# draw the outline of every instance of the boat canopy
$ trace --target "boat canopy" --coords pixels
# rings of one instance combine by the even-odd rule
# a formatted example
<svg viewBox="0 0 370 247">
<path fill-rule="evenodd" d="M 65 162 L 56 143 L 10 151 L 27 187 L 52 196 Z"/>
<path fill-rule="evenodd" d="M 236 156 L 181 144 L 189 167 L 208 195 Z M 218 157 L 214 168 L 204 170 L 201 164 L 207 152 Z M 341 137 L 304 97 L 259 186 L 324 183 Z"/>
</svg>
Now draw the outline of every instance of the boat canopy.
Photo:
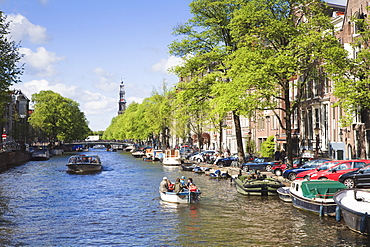
<svg viewBox="0 0 370 247">
<path fill-rule="evenodd" d="M 89 163 L 98 164 L 100 163 L 100 159 L 99 156 L 95 155 L 75 155 L 70 157 L 68 163 L 71 164 L 84 164 Z"/>
<path fill-rule="evenodd" d="M 309 181 L 302 181 L 301 187 L 303 195 L 304 196 L 308 198 L 333 198 L 333 196 L 337 191 L 348 188 L 344 185 L 344 184 L 337 181 L 327 180 L 313 180 Z"/>
</svg>

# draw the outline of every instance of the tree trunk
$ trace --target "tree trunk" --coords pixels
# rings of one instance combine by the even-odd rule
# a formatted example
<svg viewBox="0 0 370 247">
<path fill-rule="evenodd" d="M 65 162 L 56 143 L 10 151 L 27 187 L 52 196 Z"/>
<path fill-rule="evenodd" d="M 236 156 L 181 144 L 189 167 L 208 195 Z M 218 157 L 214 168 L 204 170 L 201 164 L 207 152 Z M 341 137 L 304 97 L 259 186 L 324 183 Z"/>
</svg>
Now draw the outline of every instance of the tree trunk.
<svg viewBox="0 0 370 247">
<path fill-rule="evenodd" d="M 235 128 L 235 132 L 237 145 L 237 150 L 238 154 L 239 162 L 243 163 L 247 162 L 245 160 L 244 148 L 243 145 L 242 136 L 242 132 L 240 122 L 240 118 L 233 110 L 233 116 Z"/>
</svg>

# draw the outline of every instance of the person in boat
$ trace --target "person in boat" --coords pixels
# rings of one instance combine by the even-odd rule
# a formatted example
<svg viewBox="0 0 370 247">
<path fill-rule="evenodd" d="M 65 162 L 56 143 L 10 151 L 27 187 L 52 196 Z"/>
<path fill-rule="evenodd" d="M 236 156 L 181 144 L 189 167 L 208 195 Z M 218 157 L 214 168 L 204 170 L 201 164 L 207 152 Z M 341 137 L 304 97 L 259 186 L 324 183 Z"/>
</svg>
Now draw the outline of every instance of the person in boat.
<svg viewBox="0 0 370 247">
<path fill-rule="evenodd" d="M 174 184 L 168 179 L 167 178 L 168 186 L 168 191 L 171 192 L 174 190 Z"/>
<path fill-rule="evenodd" d="M 168 179 L 167 177 L 163 177 L 163 179 L 160 184 L 159 189 L 160 192 L 167 192 L 169 191 L 168 186 Z"/>
<path fill-rule="evenodd" d="M 196 192 L 198 190 L 197 187 L 193 182 L 192 178 L 188 178 L 188 180 L 187 189 L 191 192 Z"/>
<path fill-rule="evenodd" d="M 180 178 L 177 178 L 175 184 L 174 183 L 174 187 L 173 191 L 176 193 L 182 192 L 184 187 L 183 186 L 180 180 Z"/>
<path fill-rule="evenodd" d="M 185 181 L 186 177 L 184 176 L 183 175 L 180 179 L 180 181 L 183 187 L 186 187 Z"/>
</svg>

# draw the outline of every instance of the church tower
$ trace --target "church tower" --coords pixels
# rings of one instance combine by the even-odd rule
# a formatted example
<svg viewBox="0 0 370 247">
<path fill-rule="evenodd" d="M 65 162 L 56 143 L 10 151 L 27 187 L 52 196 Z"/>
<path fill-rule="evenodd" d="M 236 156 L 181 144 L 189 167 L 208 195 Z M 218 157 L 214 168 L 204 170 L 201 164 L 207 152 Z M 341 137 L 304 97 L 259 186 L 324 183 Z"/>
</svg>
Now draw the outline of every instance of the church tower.
<svg viewBox="0 0 370 247">
<path fill-rule="evenodd" d="M 124 85 L 123 81 L 121 81 L 119 95 L 119 108 L 118 115 L 123 114 L 126 109 L 126 103 L 125 94 Z"/>
</svg>

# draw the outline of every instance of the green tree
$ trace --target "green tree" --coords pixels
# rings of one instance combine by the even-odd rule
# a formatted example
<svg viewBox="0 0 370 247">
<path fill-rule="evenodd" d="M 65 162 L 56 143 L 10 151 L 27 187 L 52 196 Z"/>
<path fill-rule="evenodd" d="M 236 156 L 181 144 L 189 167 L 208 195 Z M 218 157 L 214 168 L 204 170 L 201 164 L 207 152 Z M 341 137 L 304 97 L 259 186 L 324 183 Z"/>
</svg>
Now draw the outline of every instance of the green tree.
<svg viewBox="0 0 370 247">
<path fill-rule="evenodd" d="M 316 80 L 330 76 L 330 72 L 339 66 L 338 61 L 344 58 L 346 53 L 334 36 L 334 28 L 329 17 L 325 13 L 326 6 L 324 2 L 315 0 L 300 0 L 296 1 L 274 0 L 252 0 L 235 12 L 231 25 L 233 37 L 238 40 L 238 48 L 230 57 L 229 65 L 231 81 L 227 84 L 218 84 L 221 89 L 231 88 L 229 92 L 229 97 L 247 106 L 245 114 L 251 116 L 256 112 L 263 112 L 263 110 L 272 110 L 278 119 L 281 127 L 286 132 L 288 159 L 292 163 L 292 126 L 294 113 L 299 109 L 300 103 L 304 98 L 304 91 L 309 80 Z M 293 80 L 298 76 L 299 80 Z"/>
<path fill-rule="evenodd" d="M 262 143 L 261 148 L 261 156 L 264 157 L 271 157 L 271 159 L 274 155 L 275 147 L 274 136 L 269 136 L 266 141 Z"/>
<path fill-rule="evenodd" d="M 169 47 L 171 54 L 184 58 L 184 63 L 175 70 L 177 75 L 182 78 L 185 82 L 178 85 L 178 104 L 183 103 L 188 106 L 188 109 L 181 109 L 180 115 L 185 117 L 187 116 L 181 113 L 185 112 L 192 117 L 188 119 L 189 124 L 195 123 L 193 130 L 198 136 L 198 139 L 201 140 L 203 122 L 207 125 L 211 125 L 206 122 L 213 122 L 215 127 L 221 129 L 223 118 L 228 111 L 232 112 L 236 131 L 238 154 L 241 159 L 244 159 L 244 153 L 239 115 L 234 105 L 227 107 L 212 102 L 216 95 L 211 86 L 224 77 L 228 80 L 225 64 L 229 54 L 232 54 L 236 48 L 236 44 L 232 38 L 229 26 L 230 21 L 235 10 L 239 8 L 241 3 L 246 2 L 241 0 L 194 0 L 190 5 L 190 10 L 193 16 L 186 24 L 180 25 L 175 28 L 174 34 L 183 36 L 183 39 L 174 41 Z M 182 97 L 186 95 L 189 97 Z"/>
<path fill-rule="evenodd" d="M 63 141 L 80 140 L 85 138 L 91 131 L 88 126 L 88 123 L 83 112 L 80 111 L 78 103 L 70 99 L 62 97 L 60 94 L 50 91 L 41 91 L 38 93 L 32 95 L 32 100 L 34 103 L 34 111 L 29 119 L 30 124 L 36 129 L 39 129 L 47 135 L 49 141 L 53 143 L 58 140 Z"/>
<path fill-rule="evenodd" d="M 3 118 L 3 114 L 5 109 L 4 104 L 9 102 L 12 99 L 8 96 L 10 95 L 9 87 L 15 83 L 18 83 L 20 80 L 19 76 L 23 73 L 23 65 L 19 66 L 18 64 L 22 56 L 19 53 L 19 45 L 14 42 L 9 40 L 9 24 L 6 20 L 6 18 L 0 10 L 0 72 L 0 112 L 1 116 L 0 119 L 0 123 L 6 121 Z"/>
<path fill-rule="evenodd" d="M 343 63 L 347 66 L 346 69 L 337 70 L 335 74 L 336 75 L 335 80 L 334 94 L 339 99 L 336 105 L 341 106 L 344 110 L 346 114 L 341 119 L 343 125 L 348 126 L 352 123 L 354 114 L 358 114 L 361 118 L 361 122 L 369 122 L 370 102 L 370 93 L 369 95 L 370 87 L 370 20 L 363 15 L 365 14 L 359 14 L 361 15 L 351 17 L 351 20 L 354 24 L 358 35 L 351 44 L 357 56 L 353 59 L 342 59 Z"/>
</svg>

